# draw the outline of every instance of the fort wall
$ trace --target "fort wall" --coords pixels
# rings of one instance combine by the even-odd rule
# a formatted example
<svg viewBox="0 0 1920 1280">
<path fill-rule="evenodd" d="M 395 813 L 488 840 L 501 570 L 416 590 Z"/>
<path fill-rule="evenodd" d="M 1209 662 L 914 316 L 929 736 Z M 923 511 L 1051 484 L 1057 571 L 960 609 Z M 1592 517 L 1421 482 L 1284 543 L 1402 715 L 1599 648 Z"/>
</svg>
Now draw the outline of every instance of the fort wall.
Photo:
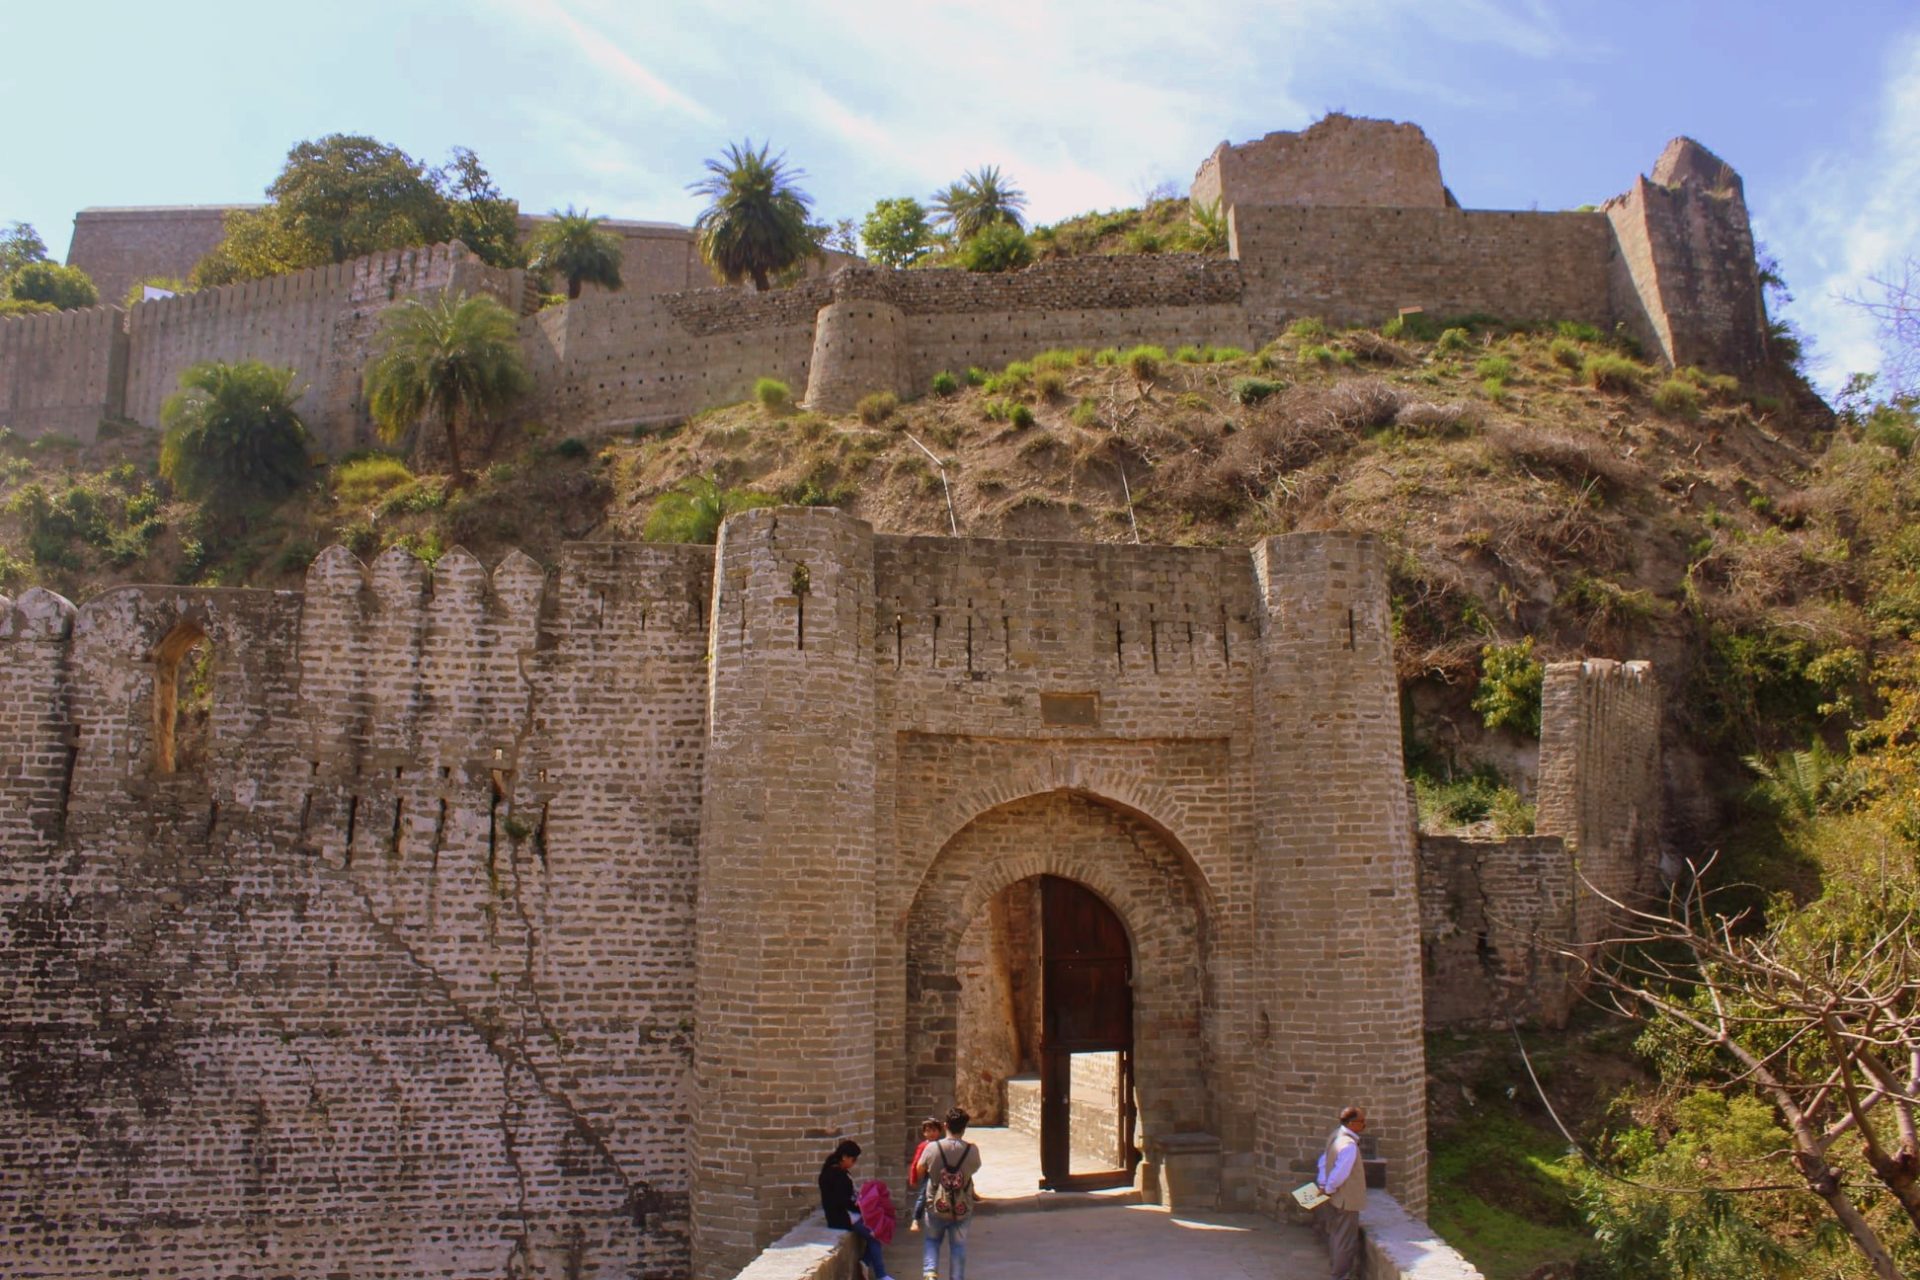
<svg viewBox="0 0 1920 1280">
<path fill-rule="evenodd" d="M 1441 181 L 1437 151 L 1418 125 L 1352 117 L 1332 112 L 1302 131 L 1277 131 L 1245 144 L 1221 143 L 1201 165 L 1192 184 L 1189 198 L 1201 208 L 1218 203 L 1222 214 L 1241 205 L 1427 208 L 1444 208 L 1454 203 Z"/>
<path fill-rule="evenodd" d="M 228 213 L 261 207 L 256 205 L 201 205 L 164 207 L 90 208 L 77 212 L 65 263 L 85 271 L 98 289 L 102 302 L 120 304 L 135 281 L 151 276 L 186 279 L 201 259 L 222 241 Z"/>
<path fill-rule="evenodd" d="M 517 313 L 525 301 L 525 273 L 489 268 L 457 243 L 389 252 L 326 267 L 140 303 L 127 314 L 128 363 L 124 415 L 155 428 L 163 401 L 177 389 L 180 373 L 200 361 L 254 359 L 295 370 L 301 412 L 325 449 L 338 452 L 373 442 L 373 429 L 361 399 L 361 381 L 382 310 L 398 300 L 444 291 L 488 294 Z"/>
<path fill-rule="evenodd" d="M 65 312 L 0 318 L 0 424 L 28 439 L 58 433 L 89 444 L 96 438 L 101 419 L 122 414 L 128 345 L 122 326 L 123 313 L 116 307 L 98 307 Z"/>
<path fill-rule="evenodd" d="M 1610 240 L 1607 217 L 1597 213 L 1506 213 L 1437 208 L 1308 208 L 1238 205 L 1229 214 L 1232 251 L 1246 275 L 1246 310 L 1255 329 L 1276 329 L 1288 319 L 1312 315 L 1333 324 L 1377 324 L 1405 308 L 1420 307 L 1435 318 L 1476 313 L 1535 320 L 1570 319 L 1609 328 L 1613 316 L 1609 279 Z"/>
<path fill-rule="evenodd" d="M 1606 900 L 1632 901 L 1655 884 L 1660 862 L 1660 702 L 1657 684 L 1646 662 L 1589 661 L 1548 664 L 1543 683 L 1539 782 L 1534 836 L 1503 839 L 1420 836 L 1420 922 L 1428 1027 L 1501 1025 L 1511 1020 L 1563 1026 L 1579 993 L 1580 974 L 1556 949 L 1602 941 L 1616 913 Z"/>
</svg>

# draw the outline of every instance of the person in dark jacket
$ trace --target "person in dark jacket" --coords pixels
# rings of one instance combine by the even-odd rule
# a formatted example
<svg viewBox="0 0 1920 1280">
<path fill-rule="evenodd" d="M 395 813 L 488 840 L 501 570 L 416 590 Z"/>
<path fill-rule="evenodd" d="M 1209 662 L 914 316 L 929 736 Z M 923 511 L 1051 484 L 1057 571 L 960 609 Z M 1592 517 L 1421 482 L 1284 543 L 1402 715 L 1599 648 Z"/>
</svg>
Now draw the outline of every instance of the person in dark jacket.
<svg viewBox="0 0 1920 1280">
<path fill-rule="evenodd" d="M 848 1139 L 840 1141 L 823 1164 L 818 1179 L 826 1225 L 830 1228 L 850 1231 L 860 1237 L 862 1244 L 862 1261 L 869 1269 L 874 1280 L 889 1280 L 880 1243 L 862 1223 L 856 1199 L 852 1170 L 863 1150 L 857 1142 Z"/>
</svg>

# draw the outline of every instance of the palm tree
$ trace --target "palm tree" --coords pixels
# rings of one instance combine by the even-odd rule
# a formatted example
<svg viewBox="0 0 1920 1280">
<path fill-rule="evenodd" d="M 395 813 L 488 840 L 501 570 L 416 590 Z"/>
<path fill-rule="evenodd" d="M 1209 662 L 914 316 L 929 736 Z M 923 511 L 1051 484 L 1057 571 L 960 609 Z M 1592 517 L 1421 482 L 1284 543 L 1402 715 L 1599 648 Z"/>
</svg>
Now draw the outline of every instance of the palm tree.
<svg viewBox="0 0 1920 1280">
<path fill-rule="evenodd" d="M 751 276 L 758 291 L 767 291 L 772 275 L 821 252 L 809 229 L 811 198 L 792 183 L 805 174 L 785 167 L 785 155 L 769 158 L 770 143 L 755 151 L 750 141 L 728 146 L 725 158 L 706 161 L 710 176 L 688 187 L 691 192 L 708 197 L 712 203 L 694 222 L 700 254 L 719 277 L 732 284 Z"/>
<path fill-rule="evenodd" d="M 445 428 L 453 484 L 466 480 L 459 448 L 460 431 L 475 418 L 491 415 L 528 389 L 532 382 L 521 357 L 515 318 L 491 297 L 461 293 L 409 300 L 386 313 L 365 378 L 365 400 L 383 439 L 392 442 L 429 417 L 437 417 Z"/>
<path fill-rule="evenodd" d="M 236 363 L 206 362 L 193 365 L 180 376 L 180 389 L 166 399 L 160 414 L 164 432 L 159 463 L 160 473 L 185 494 L 199 499 L 220 492 L 241 492 L 276 498 L 295 489 L 311 472 L 308 429 L 295 409 L 294 371 L 249 360 Z"/>
<path fill-rule="evenodd" d="M 996 165 L 987 165 L 972 171 L 934 196 L 932 207 L 938 222 L 947 227 L 957 239 L 964 241 L 991 225 L 1004 222 L 1020 229 L 1025 225 L 1021 211 L 1027 206 L 1025 194 L 1003 177 Z"/>
<path fill-rule="evenodd" d="M 590 216 L 585 210 L 577 212 L 570 205 L 565 213 L 554 212 L 535 231 L 531 240 L 531 270 L 561 275 L 567 280 L 567 295 L 570 300 L 579 298 L 583 283 L 593 283 L 612 290 L 622 288 L 621 268 L 623 255 L 623 241 L 619 235 L 603 229 L 604 218 Z"/>
</svg>

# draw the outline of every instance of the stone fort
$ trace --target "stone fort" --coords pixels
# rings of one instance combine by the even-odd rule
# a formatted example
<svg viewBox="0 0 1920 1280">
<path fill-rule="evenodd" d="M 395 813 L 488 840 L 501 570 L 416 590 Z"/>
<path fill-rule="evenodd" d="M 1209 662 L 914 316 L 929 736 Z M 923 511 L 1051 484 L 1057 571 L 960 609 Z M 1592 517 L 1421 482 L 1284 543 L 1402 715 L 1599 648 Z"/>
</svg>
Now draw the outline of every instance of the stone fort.
<svg viewBox="0 0 1920 1280">
<path fill-rule="evenodd" d="M 1033 987 L 1032 886 L 1067 881 L 1102 903 L 1122 935 L 1139 1183 L 1158 1201 L 1267 1206 L 1304 1176 L 1339 1105 L 1369 1106 L 1386 1192 L 1417 1216 L 1426 1203 L 1423 1029 L 1517 1017 L 1561 1021 L 1570 995 L 1551 943 L 1596 935 L 1595 886 L 1622 895 L 1645 883 L 1660 851 L 1659 692 L 1641 663 L 1550 666 L 1538 763 L 1538 835 L 1519 840 L 1419 840 L 1406 791 L 1383 554 L 1362 535 L 1297 533 L 1236 550 L 892 537 L 832 510 L 777 508 L 735 516 L 715 547 L 575 543 L 553 564 L 323 552 L 298 591 L 125 587 L 76 606 L 38 587 L 0 604 L 0 935 L 7 1014 L 0 1038 L 0 1254 L 25 1275 L 731 1277 L 815 1208 L 812 1174 L 835 1138 L 852 1135 L 893 1163 L 919 1116 L 966 1092 L 1005 1090 L 1023 1035 L 982 991 Z M 1243 340 L 1297 314 L 1374 319 L 1408 305 L 1625 323 L 1674 360 L 1759 361 L 1763 330 L 1737 179 L 1690 143 L 1599 214 L 1472 214 L 1456 209 L 1405 132 L 1342 119 L 1215 153 L 1195 184 L 1229 209 L 1234 256 L 1062 262 L 1004 278 L 854 269 L 761 297 L 729 290 L 596 295 L 525 318 L 546 411 L 581 429 L 682 416 L 769 372 L 798 378 L 818 404 L 1068 342 Z M 342 444 L 364 431 L 352 364 L 382 306 L 446 287 L 524 297 L 525 283 L 448 245 L 162 302 L 0 323 L 0 399 L 15 430 L 84 433 L 104 415 L 144 422 L 169 374 L 195 359 L 251 355 L 300 369 L 318 428 Z M 1346 172 L 1369 134 L 1393 143 L 1375 186 Z"/>
</svg>

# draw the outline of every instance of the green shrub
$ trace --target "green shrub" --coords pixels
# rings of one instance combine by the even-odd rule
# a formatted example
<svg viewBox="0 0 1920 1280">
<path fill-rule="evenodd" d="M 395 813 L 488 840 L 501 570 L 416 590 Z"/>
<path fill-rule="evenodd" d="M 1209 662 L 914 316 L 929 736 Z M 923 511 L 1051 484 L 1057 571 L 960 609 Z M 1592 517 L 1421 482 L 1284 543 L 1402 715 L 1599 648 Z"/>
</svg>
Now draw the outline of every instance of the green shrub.
<svg viewBox="0 0 1920 1280">
<path fill-rule="evenodd" d="M 1325 323 L 1320 319 L 1313 317 L 1302 317 L 1294 321 L 1288 326 L 1287 333 L 1292 337 L 1299 340 L 1305 340 L 1325 337 L 1329 331 Z"/>
<path fill-rule="evenodd" d="M 1235 362 L 1249 358 L 1249 354 L 1245 349 L 1230 345 L 1221 347 L 1209 346 L 1203 349 L 1203 353 L 1206 363 L 1214 364 Z"/>
<path fill-rule="evenodd" d="M 1450 327 L 1441 332 L 1435 341 L 1435 349 L 1437 353 L 1446 354 L 1465 351 L 1471 347 L 1471 339 L 1467 330 L 1459 327 Z"/>
<path fill-rule="evenodd" d="M 1664 380 L 1655 391 L 1652 398 L 1655 406 L 1663 412 L 1686 418 L 1693 418 L 1699 413 L 1702 401 L 1701 389 L 1694 384 L 1679 377 Z"/>
<path fill-rule="evenodd" d="M 374 453 L 346 459 L 334 466 L 331 485 L 337 498 L 343 502 L 356 505 L 364 504 L 399 486 L 412 483 L 415 477 L 404 461 L 393 455 Z"/>
<path fill-rule="evenodd" d="M 1006 365 L 1001 374 L 1003 385 L 1010 389 L 1019 389 L 1031 383 L 1035 373 L 1035 365 L 1028 361 L 1013 361 Z"/>
<path fill-rule="evenodd" d="M 276 571 L 283 574 L 303 573 L 307 569 L 318 554 L 318 549 L 310 540 L 298 539 L 283 547 L 274 560 L 273 566 Z"/>
<path fill-rule="evenodd" d="M 1004 422 L 1010 420 L 1015 403 L 1000 396 L 986 400 L 982 405 L 982 413 L 987 420 Z"/>
<path fill-rule="evenodd" d="M 1008 420 L 1015 428 L 1028 428 L 1035 424 L 1035 415 L 1030 407 L 1021 403 L 1016 403 L 1010 407 Z"/>
<path fill-rule="evenodd" d="M 1055 349 L 1040 353 L 1032 359 L 1031 364 L 1034 369 L 1040 371 L 1065 371 L 1085 362 L 1078 359 L 1076 352 L 1059 349 Z"/>
<path fill-rule="evenodd" d="M 783 412 L 790 407 L 792 400 L 791 388 L 785 382 L 769 377 L 761 377 L 754 383 L 753 396 L 762 408 L 771 413 Z"/>
<path fill-rule="evenodd" d="M 1272 395 L 1285 389 L 1286 383 L 1258 377 L 1243 377 L 1235 379 L 1230 388 L 1230 394 L 1235 401 L 1246 406 L 1256 405 Z"/>
<path fill-rule="evenodd" d="M 381 515 L 418 514 L 443 509 L 447 500 L 447 486 L 441 477 L 423 477 L 389 491 L 379 504 L 378 509 Z"/>
<path fill-rule="evenodd" d="M 1110 367 L 1119 365 L 1124 357 L 1118 347 L 1108 347 L 1100 350 L 1093 355 L 1092 361 L 1094 365 L 1101 367 Z"/>
<path fill-rule="evenodd" d="M 1438 336 L 1440 325 L 1434 318 L 1423 312 L 1410 312 L 1390 318 L 1381 328 L 1381 335 L 1389 339 L 1402 339 L 1420 341 L 1432 341 Z"/>
<path fill-rule="evenodd" d="M 569 460 L 579 460 L 587 458 L 591 452 L 588 445 L 578 437 L 567 437 L 553 446 L 551 452 L 553 456 Z"/>
<path fill-rule="evenodd" d="M 1646 371 L 1642 365 L 1626 357 L 1609 353 L 1588 356 L 1582 367 L 1582 378 L 1596 389 L 1614 392 L 1631 392 L 1640 386 Z"/>
<path fill-rule="evenodd" d="M 1554 327 L 1560 338 L 1574 342 L 1598 344 L 1605 340 L 1605 335 L 1596 327 L 1585 323 L 1563 320 Z"/>
<path fill-rule="evenodd" d="M 1143 344 L 1132 349 L 1126 353 L 1125 362 L 1135 380 L 1143 383 L 1151 381 L 1158 377 L 1161 365 L 1167 358 L 1167 354 L 1162 347 Z"/>
<path fill-rule="evenodd" d="M 942 371 L 935 374 L 931 381 L 930 388 L 933 394 L 944 397 L 953 395 L 957 392 L 959 383 L 954 374 L 948 371 Z"/>
<path fill-rule="evenodd" d="M 1480 680 L 1470 706 L 1481 715 L 1486 728 L 1508 728 L 1537 737 L 1541 727 L 1541 695 L 1545 666 L 1533 656 L 1534 642 L 1530 635 L 1513 644 L 1491 643 L 1483 647 Z"/>
<path fill-rule="evenodd" d="M 1033 245 L 1027 236 L 1018 226 L 1003 222 L 990 225 L 962 243 L 956 256 L 960 266 L 969 272 L 990 273 L 1014 271 L 1029 265 L 1033 259 Z"/>
<path fill-rule="evenodd" d="M 1553 362 L 1571 371 L 1577 371 L 1581 369 L 1585 358 L 1585 354 L 1578 343 L 1564 338 L 1555 338 L 1549 346 L 1549 354 Z"/>
<path fill-rule="evenodd" d="M 1174 361 L 1178 363 L 1191 364 L 1205 363 L 1205 358 L 1201 349 L 1197 346 L 1189 344 L 1178 347 L 1173 354 Z"/>
<path fill-rule="evenodd" d="M 1082 398 L 1071 411 L 1071 421 L 1076 426 L 1089 429 L 1100 422 L 1098 406 L 1092 399 Z"/>
<path fill-rule="evenodd" d="M 339 528 L 339 539 L 355 555 L 364 561 L 380 551 L 381 540 L 378 532 L 367 520 L 356 520 Z M 187 540 L 182 541 L 183 552 L 187 551 Z"/>
<path fill-rule="evenodd" d="M 1483 392 L 1491 399 L 1497 403 L 1503 403 L 1507 396 L 1507 384 L 1505 378 L 1495 377 L 1484 378 L 1481 384 Z"/>
<path fill-rule="evenodd" d="M 1301 363 L 1325 366 L 1333 364 L 1336 358 L 1333 348 L 1320 344 L 1314 344 L 1301 348 L 1298 358 Z"/>
<path fill-rule="evenodd" d="M 965 380 L 969 386 L 983 386 L 990 376 L 988 371 L 978 366 L 970 366 L 965 375 Z"/>
<path fill-rule="evenodd" d="M 196 498 L 238 493 L 277 499 L 297 487 L 311 474 L 310 435 L 295 407 L 294 371 L 249 360 L 235 363 L 206 362 L 193 365 L 180 375 L 179 389 L 161 407 L 163 434 L 159 471 L 183 493 Z"/>
<path fill-rule="evenodd" d="M 891 391 L 880 391 L 868 395 L 860 399 L 856 405 L 856 413 L 861 422 L 870 426 L 882 423 L 894 413 L 898 406 L 898 397 Z"/>
<path fill-rule="evenodd" d="M 1504 355 L 1492 354 L 1481 358 L 1475 365 L 1475 376 L 1483 380 L 1498 380 L 1504 382 L 1511 378 L 1514 366 L 1511 359 Z"/>
<path fill-rule="evenodd" d="M 1042 396 L 1050 399 L 1059 397 L 1064 394 L 1066 384 L 1065 375 L 1053 369 L 1037 374 L 1034 381 L 1035 390 Z"/>
<path fill-rule="evenodd" d="M 714 476 L 694 476 L 684 480 L 657 499 L 643 526 L 642 535 L 647 541 L 710 544 L 716 540 L 721 522 L 734 512 L 773 504 L 771 495 L 747 490 L 723 488 Z"/>
</svg>

